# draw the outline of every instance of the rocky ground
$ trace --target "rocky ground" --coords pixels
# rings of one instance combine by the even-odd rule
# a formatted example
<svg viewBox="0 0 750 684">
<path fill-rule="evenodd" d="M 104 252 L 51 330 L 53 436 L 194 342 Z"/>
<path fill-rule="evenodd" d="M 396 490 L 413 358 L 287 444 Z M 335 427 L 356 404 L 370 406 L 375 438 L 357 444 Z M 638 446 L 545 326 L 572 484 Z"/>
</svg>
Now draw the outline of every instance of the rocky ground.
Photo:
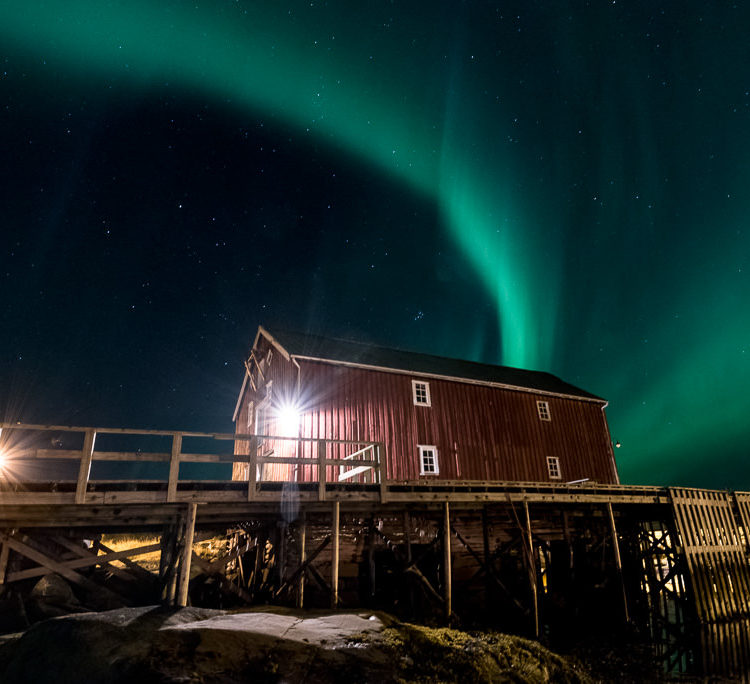
<svg viewBox="0 0 750 684">
<path fill-rule="evenodd" d="M 538 682 L 585 683 L 594 681 L 578 664 L 552 653 L 534 641 L 497 633 L 469 633 L 448 629 L 435 629 L 398 622 L 386 614 L 369 612 L 305 613 L 273 609 L 236 612 L 194 608 L 172 609 L 148 607 L 69 615 L 39 622 L 23 633 L 6 639 L 0 647 L 0 681 L 21 684 L 49 681 L 65 683 L 209 684 L 292 682 L 359 684 L 369 682 Z"/>
</svg>

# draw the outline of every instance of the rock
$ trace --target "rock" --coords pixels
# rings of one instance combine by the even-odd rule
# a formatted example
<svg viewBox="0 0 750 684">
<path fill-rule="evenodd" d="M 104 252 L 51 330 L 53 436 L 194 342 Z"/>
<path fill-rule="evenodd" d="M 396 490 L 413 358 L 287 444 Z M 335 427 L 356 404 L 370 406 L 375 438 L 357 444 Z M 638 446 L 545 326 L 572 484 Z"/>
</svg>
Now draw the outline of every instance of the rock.
<svg viewBox="0 0 750 684">
<path fill-rule="evenodd" d="M 150 684 L 227 684 L 234 682 L 378 683 L 404 681 L 478 682 L 503 681 L 526 682 L 587 682 L 569 663 L 533 642 L 502 635 L 482 638 L 453 630 L 435 630 L 399 623 L 388 615 L 357 612 L 302 613 L 282 609 L 236 612 L 191 608 L 169 609 L 153 607 L 120 609 L 101 613 L 87 613 L 52 619 L 33 626 L 18 639 L 0 646 L 0 681 L 24 684 L 54 679 L 55 683 Z"/>
</svg>

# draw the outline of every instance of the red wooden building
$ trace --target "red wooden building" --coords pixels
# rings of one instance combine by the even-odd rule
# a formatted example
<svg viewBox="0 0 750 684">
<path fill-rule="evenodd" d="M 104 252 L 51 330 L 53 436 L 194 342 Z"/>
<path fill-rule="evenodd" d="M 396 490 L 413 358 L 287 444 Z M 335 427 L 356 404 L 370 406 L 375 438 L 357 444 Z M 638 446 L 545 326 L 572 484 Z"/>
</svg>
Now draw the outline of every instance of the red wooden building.
<svg viewBox="0 0 750 684">
<path fill-rule="evenodd" d="M 605 412 L 608 402 L 546 373 L 489 365 L 306 335 L 267 330 L 259 326 L 246 367 L 246 374 L 234 413 L 237 433 L 263 435 L 257 442 L 258 455 L 285 457 L 286 463 L 262 466 L 257 475 L 261 480 L 315 481 L 314 466 L 289 464 L 289 458 L 314 458 L 312 439 L 342 440 L 381 444 L 386 479 L 393 481 L 459 480 L 568 482 L 586 480 L 604 483 L 619 483 Z M 247 479 L 249 466 L 236 463 L 234 478 Z M 337 458 L 352 456 L 352 445 L 342 445 Z M 340 479 L 350 477 L 342 467 Z M 300 438 L 275 441 L 273 437 Z"/>
</svg>

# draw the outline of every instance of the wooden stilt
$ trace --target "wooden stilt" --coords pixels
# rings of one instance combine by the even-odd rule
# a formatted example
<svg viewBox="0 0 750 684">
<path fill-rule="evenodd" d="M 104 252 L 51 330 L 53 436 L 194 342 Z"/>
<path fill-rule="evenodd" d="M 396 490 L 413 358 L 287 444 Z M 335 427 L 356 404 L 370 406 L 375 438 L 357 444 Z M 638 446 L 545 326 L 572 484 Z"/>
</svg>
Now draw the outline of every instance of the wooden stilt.
<svg viewBox="0 0 750 684">
<path fill-rule="evenodd" d="M 181 607 L 187 606 L 193 543 L 197 508 L 197 504 L 191 502 L 187 507 L 183 537 L 183 546 L 180 567 L 177 595 L 177 605 Z"/>
<path fill-rule="evenodd" d="M 332 515 L 332 556 L 331 579 L 331 606 L 333 610 L 337 609 L 339 601 L 339 563 L 340 541 L 339 537 L 340 529 L 340 508 L 339 501 L 334 501 Z"/>
<path fill-rule="evenodd" d="M 87 489 L 93 455 L 96 436 L 96 432 L 92 430 L 86 430 L 84 438 L 84 442 L 81 454 L 75 497 L 75 504 L 85 503 Z"/>
<path fill-rule="evenodd" d="M 406 555 L 406 562 L 410 564 L 412 560 L 411 537 L 410 531 L 411 523 L 409 511 L 404 511 L 403 514 L 404 539 Z"/>
<path fill-rule="evenodd" d="M 612 506 L 611 502 L 607 502 L 607 510 L 610 524 L 616 568 L 620 582 L 622 594 L 624 617 L 625 621 L 630 622 L 626 590 L 619 546 L 618 536 L 615 523 Z"/>
<path fill-rule="evenodd" d="M 5 584 L 6 573 L 8 564 L 9 554 L 9 547 L 6 543 L 2 543 L 0 547 L 0 585 Z"/>
<path fill-rule="evenodd" d="M 489 569 L 491 563 L 488 523 L 487 507 L 485 505 L 482 509 L 482 528 L 483 550 L 484 567 Z M 488 602 L 492 603 L 491 599 L 494 594 L 494 584 L 492 581 L 492 577 L 490 572 L 486 572 L 485 577 L 485 588 L 487 595 Z"/>
<path fill-rule="evenodd" d="M 304 568 L 306 560 L 306 515 L 303 511 L 301 515 L 299 538 L 299 552 L 300 566 Z M 303 570 L 299 575 L 297 598 L 297 605 L 300 609 L 304 608 L 305 573 Z"/>
<path fill-rule="evenodd" d="M 375 527 L 374 518 L 371 517 L 368 524 L 367 543 L 368 580 L 368 590 L 370 599 L 374 598 L 376 591 L 376 571 L 374 559 L 375 535 L 374 531 Z"/>
<path fill-rule="evenodd" d="M 533 548 L 533 541 L 531 529 L 530 513 L 529 509 L 528 502 L 524 501 L 524 507 L 526 519 L 527 546 L 528 556 L 528 566 L 530 583 L 531 587 L 533 615 L 534 619 L 534 637 L 538 639 L 540 632 L 538 604 L 538 595 L 535 562 Z"/>
<path fill-rule="evenodd" d="M 443 531 L 443 545 L 444 559 L 443 557 L 444 584 L 445 619 L 449 621 L 452 614 L 452 575 L 451 552 L 451 535 L 450 512 L 449 502 L 444 502 Z"/>
</svg>

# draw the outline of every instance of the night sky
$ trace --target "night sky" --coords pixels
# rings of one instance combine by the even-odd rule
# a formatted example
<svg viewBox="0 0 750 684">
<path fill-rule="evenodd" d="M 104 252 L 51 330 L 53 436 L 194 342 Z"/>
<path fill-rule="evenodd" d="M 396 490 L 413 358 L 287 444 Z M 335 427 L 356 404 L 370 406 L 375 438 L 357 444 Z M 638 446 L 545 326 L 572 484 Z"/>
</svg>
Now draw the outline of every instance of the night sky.
<svg viewBox="0 0 750 684">
<path fill-rule="evenodd" d="M 0 406 L 7 421 L 228 431 L 244 371 L 242 364 L 258 323 L 437 354 L 548 371 L 610 400 L 608 414 L 623 482 L 750 489 L 750 53 L 748 5 L 704 2 L 284 2 L 137 0 L 4 0 L 0 5 L 0 226 Z"/>
</svg>

